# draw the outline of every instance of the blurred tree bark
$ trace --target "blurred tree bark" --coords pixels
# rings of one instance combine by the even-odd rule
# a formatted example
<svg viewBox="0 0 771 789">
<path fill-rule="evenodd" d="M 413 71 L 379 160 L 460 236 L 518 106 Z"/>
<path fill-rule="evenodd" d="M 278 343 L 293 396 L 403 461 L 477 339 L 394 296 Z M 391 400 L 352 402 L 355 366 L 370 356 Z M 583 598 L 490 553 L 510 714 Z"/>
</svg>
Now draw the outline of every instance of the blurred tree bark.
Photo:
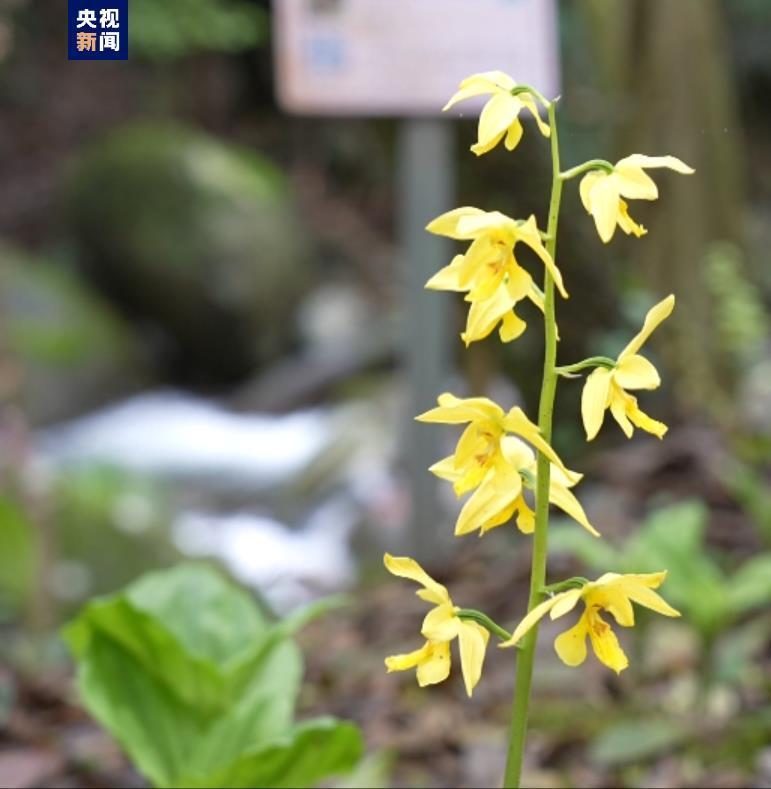
<svg viewBox="0 0 771 789">
<path fill-rule="evenodd" d="M 712 242 L 723 240 L 741 243 L 742 204 L 744 199 L 742 139 L 719 0 L 586 0 L 585 8 L 601 76 L 601 88 L 618 97 L 618 150 L 622 156 L 632 152 L 675 155 L 697 169 L 695 176 L 685 177 L 654 174 L 661 187 L 662 199 L 650 205 L 634 204 L 631 213 L 652 231 L 633 250 L 642 274 L 658 296 L 674 291 L 679 301 L 669 328 L 669 341 L 658 348 L 673 376 L 679 401 L 691 410 L 696 402 L 715 414 L 730 396 L 731 379 L 724 368 L 712 319 L 713 307 L 704 276 L 704 258 Z"/>
</svg>

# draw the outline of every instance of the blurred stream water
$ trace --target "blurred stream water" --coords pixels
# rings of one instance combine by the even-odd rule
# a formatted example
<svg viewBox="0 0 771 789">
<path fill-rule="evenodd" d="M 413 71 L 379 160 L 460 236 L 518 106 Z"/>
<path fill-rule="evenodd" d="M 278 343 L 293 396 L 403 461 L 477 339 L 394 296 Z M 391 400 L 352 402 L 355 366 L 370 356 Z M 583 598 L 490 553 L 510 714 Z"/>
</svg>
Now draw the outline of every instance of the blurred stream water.
<svg viewBox="0 0 771 789">
<path fill-rule="evenodd" d="M 175 390 L 141 394 L 84 417 L 39 431 L 35 443 L 38 455 L 56 476 L 90 468 L 108 468 L 161 483 L 172 497 L 168 539 L 184 556 L 216 558 L 240 581 L 256 590 L 277 611 L 284 612 L 324 594 L 342 591 L 356 583 L 357 563 L 350 541 L 356 530 L 370 520 L 396 529 L 403 523 L 405 490 L 393 475 L 394 440 L 388 419 L 373 417 L 374 404 L 363 400 L 282 415 L 260 415 L 230 412 L 216 403 Z M 130 534 L 129 523 L 117 527 Z M 132 511 L 142 510 L 133 500 Z"/>
</svg>

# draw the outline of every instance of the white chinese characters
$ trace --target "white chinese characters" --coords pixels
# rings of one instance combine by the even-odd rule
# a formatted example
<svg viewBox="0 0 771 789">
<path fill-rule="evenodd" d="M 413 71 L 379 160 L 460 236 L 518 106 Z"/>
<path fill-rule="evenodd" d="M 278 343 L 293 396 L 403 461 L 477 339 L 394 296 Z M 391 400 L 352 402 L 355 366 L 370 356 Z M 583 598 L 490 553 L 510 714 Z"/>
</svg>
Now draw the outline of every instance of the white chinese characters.
<svg viewBox="0 0 771 789">
<path fill-rule="evenodd" d="M 114 9 L 106 8 L 101 10 L 100 15 L 100 25 L 102 28 L 113 29 L 118 29 L 120 24 L 119 13 L 119 9 Z"/>
<path fill-rule="evenodd" d="M 106 50 L 120 51 L 120 34 L 117 32 L 103 32 L 100 34 L 99 47 L 100 51 L 108 51 Z"/>
<path fill-rule="evenodd" d="M 78 11 L 76 24 L 78 29 L 89 27 L 90 28 L 96 28 L 96 12 L 92 9 L 82 9 Z"/>
</svg>

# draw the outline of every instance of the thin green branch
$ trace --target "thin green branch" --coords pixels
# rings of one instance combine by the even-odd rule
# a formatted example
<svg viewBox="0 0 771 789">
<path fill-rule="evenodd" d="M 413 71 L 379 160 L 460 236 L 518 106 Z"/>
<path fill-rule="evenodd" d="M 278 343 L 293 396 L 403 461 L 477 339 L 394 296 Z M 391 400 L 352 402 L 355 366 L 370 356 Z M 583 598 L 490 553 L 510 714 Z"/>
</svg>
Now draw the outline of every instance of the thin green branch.
<svg viewBox="0 0 771 789">
<path fill-rule="evenodd" d="M 484 613 L 474 609 L 460 609 L 456 615 L 461 619 L 470 620 L 479 624 L 485 628 L 493 635 L 497 636 L 504 641 L 511 639 L 511 634 Z"/>
<path fill-rule="evenodd" d="M 575 576 L 565 580 L 544 586 L 541 590 L 542 594 L 553 594 L 572 589 L 583 588 L 586 584 L 590 583 L 589 579 L 579 576 Z"/>
<path fill-rule="evenodd" d="M 599 356 L 590 357 L 574 364 L 565 366 L 560 366 L 555 368 L 556 373 L 564 377 L 576 377 L 571 375 L 591 367 L 604 367 L 608 369 L 613 369 L 616 365 L 616 361 L 607 357 Z"/>
<path fill-rule="evenodd" d="M 568 170 L 559 174 L 558 177 L 561 181 L 565 181 L 592 170 L 601 170 L 608 174 L 612 173 L 614 169 L 613 164 L 606 160 L 600 159 L 592 159 Z"/>
</svg>

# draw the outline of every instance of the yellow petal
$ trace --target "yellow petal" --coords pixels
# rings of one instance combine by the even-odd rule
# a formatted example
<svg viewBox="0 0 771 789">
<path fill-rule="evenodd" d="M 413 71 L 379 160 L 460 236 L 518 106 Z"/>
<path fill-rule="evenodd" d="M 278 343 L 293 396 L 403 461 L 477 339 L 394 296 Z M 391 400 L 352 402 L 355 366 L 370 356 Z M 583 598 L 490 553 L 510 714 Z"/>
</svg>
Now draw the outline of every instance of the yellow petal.
<svg viewBox="0 0 771 789">
<path fill-rule="evenodd" d="M 587 376 L 582 393 L 581 411 L 583 424 L 585 429 L 588 441 L 592 440 L 600 430 L 604 419 L 604 413 L 609 403 L 611 387 L 611 372 L 605 368 L 599 367 Z"/>
<path fill-rule="evenodd" d="M 666 434 L 668 427 L 663 423 L 653 419 L 643 412 L 637 404 L 636 398 L 630 396 L 630 401 L 627 406 L 626 413 L 628 417 L 635 426 L 661 439 Z"/>
<path fill-rule="evenodd" d="M 617 221 L 619 226 L 626 235 L 633 235 L 638 238 L 648 233 L 645 227 L 633 220 L 629 213 L 627 204 L 623 199 L 619 198 L 618 205 Z"/>
<path fill-rule="evenodd" d="M 594 586 L 590 584 L 585 587 L 585 600 L 588 608 L 599 608 L 609 611 L 619 625 L 629 627 L 634 626 L 634 611 L 624 587 L 617 582 L 612 584 Z"/>
<path fill-rule="evenodd" d="M 460 648 L 460 656 L 462 672 L 467 693 L 470 698 L 474 688 L 480 680 L 485 656 L 486 647 L 489 640 L 489 632 L 475 622 L 463 621 L 458 632 Z"/>
<path fill-rule="evenodd" d="M 616 168 L 620 167 L 625 168 L 628 166 L 651 169 L 652 168 L 668 168 L 673 170 L 682 174 L 691 174 L 695 172 L 692 168 L 674 156 L 649 156 L 641 154 L 633 154 L 618 161 Z"/>
<path fill-rule="evenodd" d="M 574 473 L 569 471 L 553 449 L 543 438 L 537 425 L 530 420 L 519 407 L 514 407 L 508 412 L 503 420 L 503 427 L 509 432 L 515 433 L 525 439 L 554 463 L 560 467 L 570 478 L 574 477 Z"/>
<path fill-rule="evenodd" d="M 607 174 L 596 179 L 588 194 L 588 200 L 590 207 L 590 212 L 594 219 L 599 236 L 604 243 L 608 243 L 613 237 L 618 220 L 619 208 L 619 195 L 615 179 Z"/>
<path fill-rule="evenodd" d="M 592 170 L 582 177 L 579 186 L 579 192 L 582 203 L 587 213 L 592 214 L 592 207 L 590 199 L 590 195 L 593 188 L 600 178 L 607 177 L 607 173 L 597 170 Z"/>
<path fill-rule="evenodd" d="M 464 505 L 458 518 L 455 530 L 457 536 L 464 535 L 481 528 L 485 524 L 493 520 L 502 512 L 508 509 L 519 494 L 522 484 L 521 477 L 515 469 L 494 468 L 489 471 L 481 484 Z"/>
<path fill-rule="evenodd" d="M 581 588 L 568 590 L 564 595 L 552 608 L 550 612 L 550 618 L 554 620 L 563 616 L 573 610 L 577 603 L 584 595 L 584 588 Z"/>
<path fill-rule="evenodd" d="M 533 280 L 529 273 L 518 264 L 512 255 L 508 266 L 504 280 L 505 286 L 509 293 L 512 299 L 518 302 L 526 298 L 533 288 Z"/>
<path fill-rule="evenodd" d="M 567 597 L 573 597 L 576 590 L 568 590 L 570 591 L 560 593 L 544 601 L 534 608 L 524 617 L 515 630 L 510 639 L 498 645 L 503 648 L 515 646 L 524 635 L 540 621 L 556 605 Z"/>
<path fill-rule="evenodd" d="M 499 337 L 503 343 L 507 343 L 513 341 L 523 334 L 528 325 L 512 310 L 503 316 L 499 333 Z"/>
<path fill-rule="evenodd" d="M 630 199 L 638 199 L 653 200 L 658 197 L 658 189 L 652 178 L 644 172 L 642 168 L 622 160 L 616 166 L 613 173 L 620 196 Z"/>
<path fill-rule="evenodd" d="M 450 601 L 439 605 L 432 609 L 424 618 L 421 630 L 422 635 L 432 642 L 449 641 L 453 639 L 457 636 L 459 627 L 463 623 L 456 617 L 456 609 Z"/>
<path fill-rule="evenodd" d="M 595 604 L 610 610 L 606 604 L 612 597 L 623 596 L 663 615 L 673 617 L 680 616 L 679 612 L 667 604 L 659 595 L 652 591 L 660 586 L 667 576 L 666 570 L 654 573 L 640 574 L 627 574 L 607 573 L 585 587 L 589 591 L 587 596 Z M 624 624 L 620 619 L 616 617 L 620 624 Z"/>
<path fill-rule="evenodd" d="M 614 384 L 611 389 L 610 404 L 611 413 L 625 434 L 628 439 L 632 437 L 634 430 L 632 424 L 628 417 L 628 412 L 634 398 L 626 393 Z"/>
<path fill-rule="evenodd" d="M 500 422 L 503 417 L 503 410 L 491 400 L 482 397 L 461 399 L 449 393 L 443 393 L 438 398 L 439 407 L 430 410 L 416 417 L 416 420 L 423 422 L 449 424 L 461 424 L 467 422 L 478 422 L 483 421 Z"/>
<path fill-rule="evenodd" d="M 459 284 L 464 291 L 479 287 L 481 282 L 492 279 L 489 264 L 502 263 L 507 251 L 495 243 L 493 234 L 473 230 L 477 234 L 460 261 L 458 273 Z M 468 234 L 468 229 L 464 223 L 461 228 Z"/>
<path fill-rule="evenodd" d="M 478 420 L 470 422 L 464 430 L 459 439 L 455 449 L 454 458 L 455 465 L 459 468 L 467 466 L 469 464 L 477 465 L 477 457 L 481 455 L 487 455 L 491 447 L 491 442 L 495 440 L 480 427 Z"/>
<path fill-rule="evenodd" d="M 563 298 L 568 298 L 568 294 L 564 287 L 561 273 L 555 264 L 551 256 L 546 249 L 541 240 L 535 217 L 531 215 L 526 221 L 519 226 L 518 231 L 519 238 L 531 248 L 539 257 L 551 275 L 554 281 L 556 286 Z"/>
<path fill-rule="evenodd" d="M 513 243 L 516 239 L 519 226 L 515 220 L 498 211 L 482 212 L 474 215 L 470 214 L 459 220 L 458 227 L 459 232 L 464 233 L 471 239 L 483 234 L 489 234 L 494 237 L 495 241 Z"/>
<path fill-rule="evenodd" d="M 622 351 L 619 355 L 618 360 L 619 362 L 629 355 L 636 354 L 654 331 L 673 311 L 675 304 L 675 295 L 669 295 L 651 308 L 646 315 L 642 329 L 629 343 Z"/>
<path fill-rule="evenodd" d="M 574 667 L 581 665 L 585 661 L 587 653 L 586 640 L 588 633 L 588 629 L 586 619 L 586 613 L 579 620 L 577 624 L 557 637 L 554 643 L 554 647 L 558 655 L 562 662 L 569 666 Z"/>
<path fill-rule="evenodd" d="M 681 613 L 672 607 L 659 595 L 647 586 L 640 584 L 630 584 L 626 589 L 627 594 L 632 601 L 665 616 L 672 617 L 679 617 Z"/>
<path fill-rule="evenodd" d="M 465 332 L 461 335 L 467 346 L 472 342 L 483 339 L 489 335 L 506 314 L 510 313 L 516 302 L 511 296 L 505 285 L 501 284 L 490 298 L 473 302 L 469 310 Z"/>
<path fill-rule="evenodd" d="M 497 135 L 489 138 L 485 143 L 478 142 L 470 146 L 470 150 L 477 156 L 480 156 L 494 149 L 507 135 L 507 131 L 505 130 Z"/>
<path fill-rule="evenodd" d="M 459 233 L 458 226 L 460 220 L 467 217 L 486 213 L 480 209 L 473 207 L 460 207 L 447 212 L 432 220 L 425 228 L 428 232 L 438 235 L 444 236 L 459 240 L 464 240 L 474 237 Z"/>
<path fill-rule="evenodd" d="M 431 643 L 429 653 L 417 667 L 417 679 L 420 686 L 422 687 L 439 683 L 443 681 L 449 676 L 451 664 L 450 653 L 450 646 L 448 642 L 442 642 L 438 643 Z"/>
<path fill-rule="evenodd" d="M 449 456 L 432 465 L 428 470 L 439 478 L 455 483 L 463 473 L 456 468 L 454 456 Z"/>
<path fill-rule="evenodd" d="M 518 508 L 518 503 L 521 498 L 521 493 L 518 498 L 507 507 L 501 510 L 497 513 L 489 520 L 484 522 L 480 525 L 479 534 L 482 536 L 492 530 L 506 524 L 511 520 Z"/>
<path fill-rule="evenodd" d="M 470 149 L 479 155 L 489 150 L 508 130 L 511 125 L 517 121 L 517 117 L 522 109 L 522 103 L 519 98 L 507 93 L 496 93 L 488 101 L 481 112 L 478 125 L 478 142 Z"/>
<path fill-rule="evenodd" d="M 449 265 L 443 268 L 427 281 L 425 288 L 434 290 L 461 291 L 465 289 L 461 286 L 459 278 L 463 256 L 457 255 Z"/>
<path fill-rule="evenodd" d="M 508 75 L 500 71 L 490 71 L 472 75 L 461 82 L 458 90 L 444 107 L 443 111 L 447 110 L 457 103 L 476 96 L 502 91 L 509 92 L 516 86 L 516 82 Z"/>
<path fill-rule="evenodd" d="M 543 294 L 537 286 L 534 283 L 527 295 L 528 298 L 539 308 L 541 312 L 544 312 L 544 298 Z M 557 338 L 559 341 L 559 336 Z"/>
<path fill-rule="evenodd" d="M 614 381 L 624 389 L 644 389 L 651 390 L 657 388 L 661 383 L 659 375 L 654 365 L 646 358 L 638 354 L 628 354 L 619 361 L 614 371 Z"/>
<path fill-rule="evenodd" d="M 619 673 L 628 666 L 628 660 L 619 643 L 617 638 L 610 625 L 601 618 L 599 614 L 591 609 L 587 609 L 588 615 L 588 630 L 594 652 L 598 659 L 606 666 Z"/>
<path fill-rule="evenodd" d="M 600 537 L 599 533 L 590 523 L 579 501 L 567 487 L 565 487 L 554 481 L 550 481 L 549 499 L 551 503 L 560 508 L 581 525 L 595 537 Z"/>
<path fill-rule="evenodd" d="M 535 512 L 530 507 L 521 493 L 516 502 L 518 512 L 516 520 L 517 527 L 523 534 L 533 534 L 535 526 Z"/>
<path fill-rule="evenodd" d="M 446 588 L 432 579 L 415 560 L 408 557 L 395 557 L 387 553 L 384 556 L 384 563 L 386 568 L 391 574 L 414 581 L 423 586 L 427 595 L 421 597 L 437 604 L 450 603 L 450 598 Z"/>
<path fill-rule="evenodd" d="M 523 93 L 518 95 L 521 102 L 528 110 L 534 118 L 542 135 L 546 137 L 550 137 L 551 130 L 549 124 L 543 121 L 537 104 L 532 96 L 528 93 Z"/>
<path fill-rule="evenodd" d="M 521 123 L 519 120 L 515 120 L 509 127 L 505 137 L 504 144 L 507 150 L 511 151 L 515 149 L 523 135 L 523 128 Z"/>
<path fill-rule="evenodd" d="M 408 670 L 416 667 L 431 656 L 432 648 L 431 643 L 427 642 L 423 647 L 410 653 L 396 655 L 385 658 L 385 664 L 388 672 Z"/>
<path fill-rule="evenodd" d="M 582 480 L 584 474 L 570 470 L 566 473 L 560 468 L 554 464 L 551 464 L 550 471 L 550 476 L 551 480 L 567 488 L 570 488 Z"/>
<path fill-rule="evenodd" d="M 511 467 L 518 470 L 528 469 L 535 464 L 535 456 L 531 448 L 519 438 L 507 435 L 500 440 L 500 448 L 502 456 Z"/>
</svg>

